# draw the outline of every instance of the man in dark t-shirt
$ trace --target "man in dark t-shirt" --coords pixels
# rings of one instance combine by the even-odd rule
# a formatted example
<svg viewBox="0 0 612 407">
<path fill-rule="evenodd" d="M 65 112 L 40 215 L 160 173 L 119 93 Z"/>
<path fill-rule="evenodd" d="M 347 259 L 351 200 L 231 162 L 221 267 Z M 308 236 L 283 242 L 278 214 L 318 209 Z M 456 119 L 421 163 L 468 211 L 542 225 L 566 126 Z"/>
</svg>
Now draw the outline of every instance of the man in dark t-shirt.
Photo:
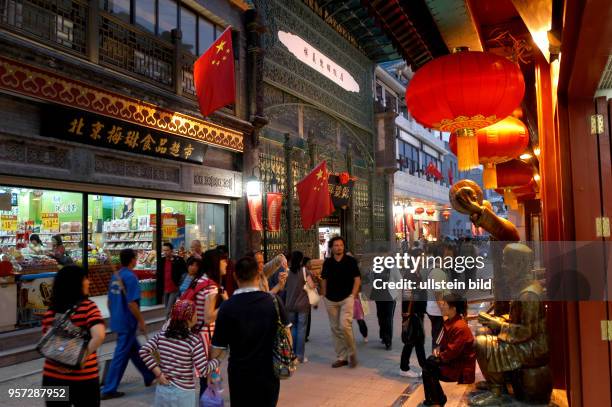
<svg viewBox="0 0 612 407">
<path fill-rule="evenodd" d="M 356 259 L 345 253 L 345 243 L 343 237 L 337 236 L 330 240 L 332 256 L 324 261 L 321 277 L 322 281 L 322 290 L 330 322 L 331 329 L 334 340 L 337 359 L 331 366 L 335 368 L 347 365 L 354 368 L 357 364 L 356 347 L 352 327 L 354 301 L 358 294 L 361 281 L 360 273 Z"/>
<path fill-rule="evenodd" d="M 228 379 L 231 407 L 252 406 L 271 407 L 277 404 L 280 387 L 280 383 L 273 370 L 273 350 L 278 318 L 286 326 L 290 337 L 288 319 L 282 301 L 277 301 L 280 313 L 276 312 L 273 295 L 259 290 L 260 277 L 256 260 L 251 257 L 244 257 L 237 262 L 235 268 L 235 276 L 239 286 L 230 299 L 222 303 L 217 316 L 212 343 L 211 358 L 220 358 L 229 347 Z"/>
</svg>

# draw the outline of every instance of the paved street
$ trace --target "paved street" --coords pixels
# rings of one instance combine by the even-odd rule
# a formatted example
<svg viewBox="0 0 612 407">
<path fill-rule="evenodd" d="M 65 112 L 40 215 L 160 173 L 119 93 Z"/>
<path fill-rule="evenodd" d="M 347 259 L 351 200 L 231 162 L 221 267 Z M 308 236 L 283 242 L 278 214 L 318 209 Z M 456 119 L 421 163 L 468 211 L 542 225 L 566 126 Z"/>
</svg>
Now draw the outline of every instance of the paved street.
<svg viewBox="0 0 612 407">
<path fill-rule="evenodd" d="M 395 406 L 400 406 L 408 400 L 408 394 L 412 393 L 420 384 L 417 380 L 398 377 L 401 343 L 399 339 L 400 319 L 399 302 L 395 317 L 395 341 L 392 351 L 386 351 L 378 339 L 378 330 L 374 303 L 371 303 L 371 308 L 367 321 L 370 332 L 370 342 L 365 344 L 359 334 L 355 323 L 354 330 L 357 335 L 360 366 L 355 369 L 342 368 L 333 370 L 330 366 L 334 359 L 333 345 L 330 336 L 329 325 L 325 309 L 314 310 L 311 336 L 307 346 L 308 363 L 301 366 L 295 376 L 288 380 L 282 382 L 279 406 Z M 6 407 L 44 405 L 30 400 L 10 400 L 8 396 L 8 388 L 25 388 L 40 385 L 41 374 L 37 373 L 8 381 L 5 381 L 9 378 L 36 371 L 42 367 L 42 359 L 0 369 L 0 404 Z M 102 402 L 103 406 L 113 406 L 130 407 L 151 405 L 154 395 L 154 388 L 145 389 L 134 368 L 130 365 L 119 389 L 128 394 L 122 399 Z M 102 347 L 101 355 L 111 352 L 114 344 L 107 344 Z M 413 361 L 416 365 L 416 357 L 413 353 Z"/>
</svg>

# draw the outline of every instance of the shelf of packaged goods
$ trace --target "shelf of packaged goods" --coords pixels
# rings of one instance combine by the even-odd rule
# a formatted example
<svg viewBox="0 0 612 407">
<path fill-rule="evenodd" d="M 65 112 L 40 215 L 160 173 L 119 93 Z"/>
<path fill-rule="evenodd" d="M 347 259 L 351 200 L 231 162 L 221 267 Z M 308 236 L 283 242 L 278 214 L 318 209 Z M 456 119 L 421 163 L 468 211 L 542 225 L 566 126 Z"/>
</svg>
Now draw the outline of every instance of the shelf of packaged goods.
<svg viewBox="0 0 612 407">
<path fill-rule="evenodd" d="M 103 231 L 102 233 L 142 233 L 146 233 L 148 232 L 151 233 L 155 231 L 151 230 L 125 230 L 123 231 Z"/>
<path fill-rule="evenodd" d="M 128 247 L 124 247 L 122 248 L 103 248 L 103 250 L 114 251 L 120 251 L 124 249 L 141 250 L 152 250 L 152 248 L 144 248 Z"/>
<path fill-rule="evenodd" d="M 154 240 L 150 239 L 132 239 L 118 240 L 110 239 L 105 242 L 107 243 L 113 243 L 132 242 L 151 242 Z"/>
<path fill-rule="evenodd" d="M 78 232 L 42 232 L 36 233 L 34 234 L 43 235 L 58 235 L 56 234 L 63 235 L 82 234 L 84 233 L 81 231 Z M 92 232 L 88 232 L 88 234 L 94 233 Z"/>
</svg>

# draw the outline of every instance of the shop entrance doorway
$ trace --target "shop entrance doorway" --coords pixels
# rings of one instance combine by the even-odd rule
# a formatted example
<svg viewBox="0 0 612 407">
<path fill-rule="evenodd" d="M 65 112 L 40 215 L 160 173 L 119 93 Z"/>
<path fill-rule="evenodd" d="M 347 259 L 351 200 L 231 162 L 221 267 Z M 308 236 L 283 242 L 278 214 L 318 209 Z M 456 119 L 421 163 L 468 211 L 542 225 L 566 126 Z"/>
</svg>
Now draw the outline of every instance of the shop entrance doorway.
<svg viewBox="0 0 612 407">
<path fill-rule="evenodd" d="M 321 226 L 318 228 L 319 244 L 319 258 L 322 259 L 331 256 L 328 245 L 330 240 L 335 236 L 341 236 L 341 228 L 338 226 Z"/>
</svg>

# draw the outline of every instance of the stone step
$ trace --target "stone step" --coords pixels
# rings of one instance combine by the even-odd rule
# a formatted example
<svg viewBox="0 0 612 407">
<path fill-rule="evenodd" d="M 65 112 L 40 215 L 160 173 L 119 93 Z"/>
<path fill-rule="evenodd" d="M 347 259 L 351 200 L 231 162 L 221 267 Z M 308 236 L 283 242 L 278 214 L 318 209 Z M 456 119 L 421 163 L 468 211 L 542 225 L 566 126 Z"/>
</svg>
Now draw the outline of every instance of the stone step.
<svg viewBox="0 0 612 407">
<path fill-rule="evenodd" d="M 42 357 L 35 348 L 41 336 L 41 328 L 37 327 L 14 331 L 0 334 L 0 367 L 13 365 L 35 359 Z M 148 332 L 154 332 L 158 331 L 166 320 L 164 307 L 160 305 L 146 308 L 141 311 L 146 322 Z M 116 334 L 107 329 L 107 334 L 105 338 L 105 342 L 116 341 Z M 109 320 L 105 317 L 105 321 L 107 328 L 109 325 Z"/>
</svg>

